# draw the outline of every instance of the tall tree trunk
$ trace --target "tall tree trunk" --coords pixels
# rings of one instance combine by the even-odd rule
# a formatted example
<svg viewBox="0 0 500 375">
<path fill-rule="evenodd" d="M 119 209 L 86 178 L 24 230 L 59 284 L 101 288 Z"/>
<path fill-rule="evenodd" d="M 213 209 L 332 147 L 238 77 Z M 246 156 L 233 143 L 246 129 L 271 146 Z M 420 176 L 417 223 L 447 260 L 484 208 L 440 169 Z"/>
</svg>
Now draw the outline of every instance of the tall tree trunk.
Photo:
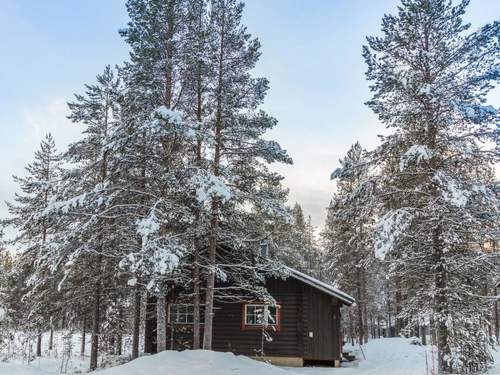
<svg viewBox="0 0 500 375">
<path fill-rule="evenodd" d="M 362 287 L 362 279 L 361 270 L 359 267 L 357 270 L 357 279 L 356 283 L 357 297 L 358 297 L 356 303 L 357 301 L 358 325 L 358 334 L 359 344 L 362 345 L 363 343 L 364 335 L 363 312 L 363 303 L 362 298 L 363 300 Z"/>
<path fill-rule="evenodd" d="M 431 317 L 429 327 L 430 331 L 431 345 L 437 345 L 436 329 L 434 320 Z"/>
<path fill-rule="evenodd" d="M 396 337 L 400 335 L 402 328 L 401 320 L 400 316 L 401 310 L 401 281 L 399 277 L 395 277 L 395 285 L 396 289 L 395 294 L 395 309 L 396 307 L 395 316 L 395 335 Z"/>
<path fill-rule="evenodd" d="M 212 204 L 211 211 L 212 217 L 210 222 L 209 237 L 209 246 L 208 253 L 209 266 L 206 291 L 204 332 L 203 343 L 203 348 L 207 350 L 212 350 L 213 309 L 215 286 L 215 277 L 216 257 L 218 234 L 220 201 L 214 197 Z M 225 13 L 223 13 L 221 22 L 220 35 L 220 41 L 218 61 L 218 68 L 217 105 L 215 127 L 215 143 L 213 163 L 213 174 L 219 177 L 220 171 L 222 140 L 222 135 L 223 87 L 224 68 L 225 42 Z"/>
<path fill-rule="evenodd" d="M 351 344 L 353 347 L 354 345 L 354 335 L 355 337 L 354 330 L 354 324 L 353 319 L 354 321 L 353 315 L 351 309 L 348 310 L 349 322 L 349 333 Z"/>
<path fill-rule="evenodd" d="M 124 314 L 122 305 L 120 305 L 119 308 L 119 312 L 118 316 L 120 324 L 119 327 L 119 331 L 117 335 L 116 336 L 116 344 L 115 353 L 120 356 L 122 355 L 122 349 L 123 339 L 122 335 L 123 329 Z"/>
<path fill-rule="evenodd" d="M 193 289 L 194 287 L 193 306 L 193 349 L 200 349 L 200 315 L 201 317 L 200 308 L 200 278 L 199 255 L 199 251 L 198 242 L 196 241 L 194 250 Z"/>
<path fill-rule="evenodd" d="M 156 351 L 156 303 L 156 297 L 148 294 L 146 300 L 145 326 L 144 339 L 144 352 L 150 354 L 154 354 Z"/>
<path fill-rule="evenodd" d="M 367 343 L 368 341 L 369 330 L 368 325 L 367 302 L 368 300 L 367 298 L 366 277 L 366 272 L 363 268 L 361 271 L 362 290 L 363 300 L 363 315 L 364 319 L 363 320 L 364 342 Z"/>
<path fill-rule="evenodd" d="M 53 329 L 52 322 L 51 322 L 49 338 L 49 346 L 48 348 L 49 350 L 53 350 L 53 336 L 54 332 Z"/>
<path fill-rule="evenodd" d="M 100 334 L 100 314 L 101 292 L 101 284 L 98 280 L 94 293 L 94 301 L 92 321 L 91 351 L 90 356 L 90 371 L 93 371 L 97 369 L 98 361 L 99 336 Z M 99 263 L 101 262 L 99 259 Z"/>
<path fill-rule="evenodd" d="M 421 339 L 422 343 L 423 346 L 427 345 L 427 332 L 426 325 L 424 324 L 419 326 L 421 331 L 420 334 Z"/>
<path fill-rule="evenodd" d="M 83 357 L 85 355 L 86 339 L 86 318 L 84 315 L 82 323 L 82 333 L 81 346 L 80 355 Z"/>
<path fill-rule="evenodd" d="M 499 308 L 499 303 L 497 299 L 494 304 L 494 310 L 495 328 L 495 332 L 497 343 L 498 344 L 500 344 L 500 320 L 499 322 L 500 317 Z M 497 286 L 495 286 L 495 295 L 497 296 L 499 295 L 499 291 Z"/>
<path fill-rule="evenodd" d="M 213 309 L 215 286 L 215 278 L 216 256 L 217 239 L 216 235 L 218 228 L 218 221 L 216 217 L 211 220 L 211 227 L 209 241 L 209 267 L 207 281 L 205 307 L 205 322 L 204 326 L 203 349 L 208 350 L 212 350 Z"/>
<path fill-rule="evenodd" d="M 42 332 L 39 332 L 37 336 L 36 356 L 39 357 L 41 357 L 42 353 Z"/>
<path fill-rule="evenodd" d="M 116 340 L 116 354 L 121 357 L 122 353 L 123 339 L 122 334 L 118 334 Z"/>
<path fill-rule="evenodd" d="M 392 324 L 391 304 L 390 301 L 390 295 L 388 295 L 387 304 L 387 314 L 388 322 L 386 330 L 386 337 L 393 337 Z M 389 280 L 388 282 L 388 287 L 389 285 Z M 388 328 L 388 332 L 387 330 Z"/>
<path fill-rule="evenodd" d="M 201 300 L 200 291 L 200 259 L 199 255 L 200 249 L 199 239 L 196 233 L 194 243 L 193 253 L 194 258 L 193 263 L 193 323 L 193 349 L 200 349 L 200 327 L 201 329 L 200 318 L 201 314 L 200 307 Z M 202 67 L 199 62 L 198 66 L 197 79 L 197 106 L 196 110 L 197 120 L 200 125 L 198 129 L 201 134 L 203 115 L 203 82 Z M 196 163 L 198 167 L 202 168 L 202 140 L 198 138 L 196 145 Z M 195 211 L 196 223 L 199 223 L 200 217 L 200 211 L 197 205 Z M 204 16 L 200 16 L 200 27 L 203 23 L 202 18 Z"/>
<path fill-rule="evenodd" d="M 167 335 L 167 331 L 166 308 L 166 300 L 163 294 L 157 299 L 157 352 L 166 351 Z"/>
<path fill-rule="evenodd" d="M 139 354 L 139 343 L 140 329 L 141 307 L 141 293 L 137 285 L 134 292 L 134 313 L 133 324 L 132 347 L 132 359 L 138 358 Z"/>
<path fill-rule="evenodd" d="M 446 295 L 447 281 L 447 276 L 444 256 L 440 239 L 441 231 L 439 223 L 438 226 L 433 232 L 433 250 L 434 252 L 436 269 L 435 274 L 435 283 L 436 291 L 435 304 L 436 313 L 439 318 L 436 323 L 437 333 L 438 359 L 438 368 L 441 373 L 447 373 L 451 371 L 451 369 L 446 359 L 451 354 L 448 339 L 448 330 L 444 321 L 444 319 L 447 314 L 447 299 Z"/>
</svg>

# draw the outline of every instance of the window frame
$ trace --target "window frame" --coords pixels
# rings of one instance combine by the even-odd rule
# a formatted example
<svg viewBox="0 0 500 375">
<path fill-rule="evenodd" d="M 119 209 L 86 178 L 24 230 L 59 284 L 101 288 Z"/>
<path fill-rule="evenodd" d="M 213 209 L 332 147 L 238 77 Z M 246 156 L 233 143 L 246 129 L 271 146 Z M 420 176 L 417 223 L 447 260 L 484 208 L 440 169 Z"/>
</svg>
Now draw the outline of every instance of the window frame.
<svg viewBox="0 0 500 375">
<path fill-rule="evenodd" d="M 241 304 L 242 308 L 241 331 L 245 331 L 249 330 L 250 331 L 261 330 L 265 327 L 266 330 L 277 332 L 281 331 L 282 309 L 282 304 L 277 300 L 275 305 L 267 304 L 261 301 L 253 301 L 251 302 L 244 302 Z M 247 324 L 247 306 L 258 306 L 266 308 L 271 307 L 276 307 L 276 323 L 268 323 L 266 328 L 264 324 Z"/>
<path fill-rule="evenodd" d="M 175 319 L 179 313 L 178 310 L 178 306 L 190 307 L 193 311 L 194 307 L 193 303 L 168 303 L 167 319 L 167 323 L 177 325 L 194 325 L 194 321 L 188 322 L 179 322 L 175 320 L 177 319 L 172 320 L 173 316 Z M 200 325 L 204 325 L 204 314 L 205 306 L 204 304 L 200 304 Z M 193 315 L 193 312 L 189 313 L 190 312 L 184 312 L 184 316 Z M 176 307 L 174 311 L 172 311 L 172 307 Z"/>
</svg>

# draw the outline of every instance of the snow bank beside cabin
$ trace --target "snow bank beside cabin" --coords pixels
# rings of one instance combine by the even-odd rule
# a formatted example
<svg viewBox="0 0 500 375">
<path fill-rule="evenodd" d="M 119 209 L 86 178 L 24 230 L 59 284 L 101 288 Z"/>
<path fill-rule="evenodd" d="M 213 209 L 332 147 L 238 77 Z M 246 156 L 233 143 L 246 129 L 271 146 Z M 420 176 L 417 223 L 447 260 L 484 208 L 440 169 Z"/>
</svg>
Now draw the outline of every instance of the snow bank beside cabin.
<svg viewBox="0 0 500 375">
<path fill-rule="evenodd" d="M 294 375 L 294 373 L 277 367 L 242 356 L 237 356 L 231 353 L 224 353 L 201 350 L 187 350 L 182 352 L 172 351 L 166 351 L 155 355 L 142 357 L 123 365 L 111 368 L 98 372 L 99 375 L 153 375 L 157 374 L 180 375 L 288 375 Z"/>
</svg>

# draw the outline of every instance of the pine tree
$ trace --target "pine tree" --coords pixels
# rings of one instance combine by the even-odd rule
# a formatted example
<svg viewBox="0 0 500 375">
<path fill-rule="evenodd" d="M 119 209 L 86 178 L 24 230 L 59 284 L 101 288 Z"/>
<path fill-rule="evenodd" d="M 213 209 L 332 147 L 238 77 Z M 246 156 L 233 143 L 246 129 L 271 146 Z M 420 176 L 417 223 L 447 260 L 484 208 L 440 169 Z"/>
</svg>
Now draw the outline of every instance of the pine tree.
<svg viewBox="0 0 500 375">
<path fill-rule="evenodd" d="M 376 246 L 378 256 L 389 261 L 389 271 L 401 279 L 401 289 L 410 286 L 399 317 L 413 327 L 429 317 L 436 325 L 439 354 L 439 369 L 441 373 L 483 371 L 491 360 L 484 325 L 491 308 L 490 300 L 482 297 L 483 280 L 490 277 L 493 269 L 482 253 L 470 245 L 485 242 L 485 231 L 499 227 L 498 203 L 491 185 L 483 177 L 492 164 L 498 161 L 498 110 L 485 104 L 487 94 L 500 78 L 498 37 L 500 33 L 500 22 L 495 22 L 467 35 L 468 26 L 462 19 L 469 1 L 463 1 L 455 6 L 444 0 L 403 0 L 396 16 L 388 15 L 383 17 L 382 37 L 369 37 L 363 54 L 368 65 L 367 77 L 372 83 L 373 98 L 367 103 L 393 133 L 382 139 L 382 143 L 372 155 L 374 161 L 383 166 L 384 174 L 378 178 L 378 216 Z M 496 148 L 487 147 L 492 143 Z"/>
<path fill-rule="evenodd" d="M 204 184 L 213 186 L 210 190 L 208 240 L 208 271 L 206 287 L 204 336 L 203 345 L 204 349 L 211 349 L 212 341 L 212 326 L 215 285 L 217 243 L 224 239 L 221 230 L 223 217 L 229 218 L 240 210 L 235 204 L 242 205 L 247 204 L 273 211 L 276 198 L 269 194 L 270 190 L 260 191 L 258 185 L 267 181 L 271 183 L 280 180 L 279 176 L 268 171 L 263 163 L 280 162 L 288 163 L 292 161 L 276 142 L 262 139 L 264 133 L 276 125 L 276 120 L 257 108 L 263 101 L 268 85 L 267 80 L 262 78 L 252 78 L 250 72 L 254 67 L 260 55 L 260 43 L 249 35 L 241 23 L 243 4 L 235 0 L 213 0 L 210 4 L 210 32 L 213 36 L 210 42 L 211 61 L 215 78 L 215 82 L 209 94 L 214 112 L 208 128 L 209 148 L 207 152 L 210 156 L 208 173 L 201 176 Z"/>
<path fill-rule="evenodd" d="M 10 276 L 13 280 L 12 284 L 16 285 L 15 290 L 12 294 L 19 298 L 26 314 L 23 318 L 27 320 L 23 323 L 27 329 L 37 331 L 37 346 L 36 355 L 41 357 L 41 349 L 42 329 L 48 328 L 47 323 L 55 311 L 47 306 L 51 303 L 55 294 L 52 275 L 47 267 L 47 262 L 51 258 L 53 248 L 57 242 L 57 235 L 60 223 L 52 217 L 45 216 L 44 212 L 57 192 L 61 170 L 61 159 L 55 148 L 55 143 L 50 133 L 42 140 L 39 150 L 35 152 L 35 160 L 26 167 L 27 177 L 14 177 L 14 181 L 19 184 L 22 194 L 16 194 L 14 203 L 7 203 L 9 217 L 4 223 L 17 232 L 16 238 L 11 242 L 21 249 Z"/>
<path fill-rule="evenodd" d="M 193 221 L 185 206 L 185 202 L 190 192 L 186 187 L 193 172 L 189 170 L 185 151 L 193 137 L 191 129 L 180 110 L 186 98 L 185 75 L 185 60 L 188 53 L 186 45 L 187 2 L 182 0 L 158 1 L 131 0 L 127 2 L 127 9 L 131 18 L 127 28 L 120 32 L 131 46 L 131 62 L 126 64 L 122 72 L 127 87 L 126 104 L 126 120 L 121 134 L 132 139 L 126 145 L 127 165 L 139 171 L 139 176 L 129 176 L 128 180 L 137 182 L 127 188 L 134 190 L 127 199 L 131 202 L 142 202 L 134 214 L 139 222 L 155 224 L 148 229 L 147 235 L 142 234 L 133 253 L 134 261 L 124 260 L 123 265 L 136 271 L 133 280 L 140 279 L 148 293 L 147 304 L 145 344 L 146 352 L 156 352 L 154 334 L 156 298 L 165 299 L 162 291 L 176 282 L 185 285 L 186 279 L 156 272 L 157 267 L 152 260 L 162 256 L 164 261 L 171 255 L 172 264 L 179 261 L 178 255 L 186 251 L 186 224 Z M 156 320 L 157 331 L 163 338 L 166 334 L 166 326 L 162 306 L 158 306 L 160 317 Z M 134 334 L 134 353 L 137 353 L 138 335 Z M 156 344 L 163 351 L 163 339 Z M 134 264 L 143 264 L 140 270 Z"/>
<path fill-rule="evenodd" d="M 367 290 L 369 271 L 373 266 L 373 250 L 371 238 L 373 212 L 370 203 L 372 192 L 366 160 L 366 153 L 359 143 L 355 143 L 349 150 L 344 158 L 340 160 L 341 167 L 332 174 L 332 178 L 337 178 L 337 192 L 334 196 L 329 208 L 324 230 L 322 234 L 327 260 L 327 274 L 330 281 L 340 286 L 343 290 L 356 296 L 356 316 L 350 315 L 356 321 L 359 343 L 362 344 L 367 335 L 367 306 L 369 302 L 367 296 Z M 350 326 L 355 326 L 354 322 L 349 322 Z"/>
<path fill-rule="evenodd" d="M 64 276 L 60 281 L 58 288 L 68 296 L 75 292 L 74 298 L 81 304 L 81 309 L 91 314 L 92 328 L 90 370 L 96 369 L 103 314 L 102 307 L 109 295 L 109 290 L 116 286 L 117 264 L 116 257 L 120 254 L 118 244 L 126 233 L 120 225 L 120 219 L 113 210 L 116 197 L 118 160 L 110 141 L 120 121 L 120 82 L 108 65 L 103 73 L 97 76 L 97 83 L 86 86 L 85 95 L 76 95 L 74 102 L 68 103 L 71 113 L 69 118 L 74 122 L 85 126 L 83 139 L 71 144 L 64 157 L 73 167 L 64 176 L 63 189 L 50 209 L 70 219 L 71 224 L 65 228 L 64 235 L 66 240 L 58 247 L 59 259 L 65 259 Z"/>
<path fill-rule="evenodd" d="M 118 70 L 118 75 L 108 66 L 93 85 L 86 85 L 86 91 L 69 104 L 71 121 L 84 127 L 82 139 L 70 145 L 63 158 L 67 166 L 61 176 L 56 189 L 36 217 L 41 222 L 57 223 L 51 233 L 51 246 L 43 255 L 37 271 L 37 289 L 44 298 L 36 306 L 58 314 L 61 326 L 91 331 L 90 370 L 96 369 L 99 350 L 120 353 L 127 320 L 132 318 L 132 358 L 138 358 L 142 300 L 146 296 L 145 352 L 166 349 L 165 295 L 178 286 L 195 291 L 195 319 L 199 328 L 202 292 L 207 301 L 204 345 L 211 348 L 211 321 L 214 301 L 218 298 L 226 300 L 257 299 L 273 301 L 263 286 L 268 274 L 283 274 L 282 264 L 258 252 L 260 244 L 272 241 L 285 226 L 289 213 L 285 206 L 287 191 L 281 187 L 282 177 L 268 170 L 267 163 L 292 161 L 276 142 L 262 139 L 265 132 L 276 125 L 276 120 L 259 109 L 268 87 L 267 80 L 252 77 L 250 73 L 259 57 L 259 43 L 251 38 L 241 24 L 242 4 L 235 1 L 175 0 L 129 0 L 126 5 L 131 19 L 126 29 L 119 31 L 131 47 L 130 61 Z M 8 295 L 11 300 L 26 293 L 24 283 Z M 306 226 L 304 238 L 312 242 L 312 226 Z M 194 330 L 195 347 L 200 345 L 199 329 Z M 231 286 L 219 288 L 224 282 Z M 183 294 L 177 298 L 192 298 Z M 202 281 L 209 286 L 203 290 Z"/>
</svg>

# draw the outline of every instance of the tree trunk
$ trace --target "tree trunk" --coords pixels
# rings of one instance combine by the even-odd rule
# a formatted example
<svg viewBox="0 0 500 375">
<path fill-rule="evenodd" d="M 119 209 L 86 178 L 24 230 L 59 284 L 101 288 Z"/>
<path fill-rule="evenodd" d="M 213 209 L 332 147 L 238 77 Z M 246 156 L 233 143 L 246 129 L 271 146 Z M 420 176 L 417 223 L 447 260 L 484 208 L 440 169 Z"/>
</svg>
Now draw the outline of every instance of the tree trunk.
<svg viewBox="0 0 500 375">
<path fill-rule="evenodd" d="M 499 322 L 500 317 L 499 308 L 499 303 L 497 299 L 494 304 L 494 310 L 495 330 L 495 334 L 497 342 L 497 344 L 500 344 L 500 320 Z M 498 296 L 499 291 L 497 286 L 495 286 L 495 296 Z"/>
<path fill-rule="evenodd" d="M 368 341 L 369 330 L 368 323 L 367 305 L 367 301 L 366 278 L 365 271 L 363 268 L 361 271 L 362 288 L 363 300 L 363 325 L 364 339 L 364 343 L 367 343 Z"/>
<path fill-rule="evenodd" d="M 199 255 L 200 249 L 199 239 L 195 237 L 193 250 L 194 254 L 193 267 L 193 336 L 193 349 L 200 349 L 200 326 L 201 316 L 200 305 L 201 301 L 200 290 L 200 259 Z M 197 99 L 196 114 L 199 125 L 198 130 L 202 132 L 203 110 L 203 69 L 201 63 L 198 63 L 197 70 Z M 202 140 L 198 137 L 196 145 L 196 164 L 200 169 L 202 166 Z M 200 211 L 198 206 L 196 206 L 195 213 L 196 223 L 199 223 L 200 217 Z M 203 15 L 200 15 L 200 26 L 202 26 Z"/>
<path fill-rule="evenodd" d="M 165 296 L 162 294 L 157 301 L 157 352 L 166 351 L 167 335 L 167 331 L 166 308 L 166 303 Z"/>
<path fill-rule="evenodd" d="M 401 312 L 401 282 L 399 277 L 395 277 L 395 285 L 396 289 L 395 294 L 395 306 L 396 310 L 395 319 L 395 331 L 394 336 L 399 336 L 402 328 L 401 319 L 399 316 Z"/>
<path fill-rule="evenodd" d="M 422 343 L 423 346 L 427 345 L 427 338 L 426 325 L 424 324 L 419 326 L 421 331 L 420 334 L 421 339 Z"/>
<path fill-rule="evenodd" d="M 358 267 L 357 274 L 357 288 L 356 286 L 357 292 L 357 298 L 358 296 L 356 303 L 357 303 L 358 323 L 357 321 L 358 329 L 358 336 L 359 344 L 362 345 L 363 343 L 364 335 L 363 312 L 363 306 L 362 297 L 363 299 L 362 290 L 362 286 L 361 271 Z"/>
<path fill-rule="evenodd" d="M 447 314 L 447 299 L 446 295 L 447 279 L 444 256 L 442 249 L 440 238 L 441 230 L 439 225 L 433 232 L 433 248 L 435 259 L 436 270 L 435 277 L 436 295 L 435 299 L 436 303 L 435 307 L 438 318 L 439 318 L 436 323 L 437 333 L 438 359 L 438 367 L 440 373 L 449 373 L 451 369 L 446 359 L 450 354 L 450 349 L 448 341 L 448 331 L 444 319 Z"/>
<path fill-rule="evenodd" d="M 40 331 L 37 336 L 36 357 L 41 357 L 42 353 L 42 334 Z"/>
<path fill-rule="evenodd" d="M 54 334 L 52 325 L 51 323 L 49 338 L 49 345 L 48 349 L 51 350 L 53 350 L 53 334 Z"/>
<path fill-rule="evenodd" d="M 211 232 L 209 240 L 209 266 L 206 291 L 205 310 L 205 322 L 204 326 L 203 349 L 208 350 L 212 350 L 213 307 L 215 288 L 215 278 L 216 256 L 216 252 L 217 240 L 216 235 L 218 226 L 217 219 L 213 218 L 211 222 Z"/>
<path fill-rule="evenodd" d="M 388 296 L 387 305 L 388 322 L 386 330 L 386 337 L 393 337 L 392 328 L 392 320 L 391 309 L 390 296 Z M 387 330 L 388 328 L 388 332 Z"/>
<path fill-rule="evenodd" d="M 193 303 L 193 349 L 200 349 L 200 315 L 201 317 L 200 308 L 200 278 L 199 255 L 199 249 L 197 241 L 195 244 L 194 253 L 193 286 L 194 290 Z"/>
<path fill-rule="evenodd" d="M 82 357 L 85 355 L 86 339 L 86 317 L 84 316 L 82 324 L 82 334 L 81 345 L 81 349 L 80 353 Z"/>
<path fill-rule="evenodd" d="M 98 349 L 99 345 L 100 325 L 100 318 L 101 288 L 100 282 L 98 282 L 95 290 L 93 311 L 92 332 L 91 342 L 90 365 L 90 371 L 93 371 L 97 369 L 98 361 Z"/>
<path fill-rule="evenodd" d="M 140 328 L 141 306 L 141 292 L 137 286 L 134 293 L 134 313 L 133 324 L 132 347 L 132 359 L 138 358 L 139 354 L 139 344 Z"/>
<path fill-rule="evenodd" d="M 123 355 L 122 354 L 123 339 L 122 334 L 118 334 L 117 336 L 116 343 L 116 354 L 119 356 Z"/>
<path fill-rule="evenodd" d="M 216 257 L 218 234 L 219 218 L 220 202 L 217 198 L 213 198 L 211 209 L 211 216 L 209 235 L 208 257 L 209 267 L 207 281 L 205 307 L 205 315 L 203 345 L 204 350 L 212 350 L 213 309 L 215 286 L 215 277 Z M 223 115 L 223 82 L 225 74 L 224 68 L 225 48 L 225 29 L 226 23 L 225 10 L 223 12 L 220 29 L 219 28 L 220 41 L 218 53 L 217 88 L 217 103 L 215 120 L 214 151 L 212 171 L 217 178 L 220 174 L 221 155 L 223 144 L 222 135 L 223 125 L 222 121 Z"/>
<path fill-rule="evenodd" d="M 349 311 L 349 334 L 352 347 L 353 345 L 354 347 L 354 336 L 355 336 L 354 332 L 354 328 L 353 317 L 351 309 L 347 310 Z"/>
<path fill-rule="evenodd" d="M 156 353 L 156 332 L 156 296 L 148 295 L 146 299 L 145 329 L 144 336 L 144 352 L 150 354 Z"/>
</svg>

